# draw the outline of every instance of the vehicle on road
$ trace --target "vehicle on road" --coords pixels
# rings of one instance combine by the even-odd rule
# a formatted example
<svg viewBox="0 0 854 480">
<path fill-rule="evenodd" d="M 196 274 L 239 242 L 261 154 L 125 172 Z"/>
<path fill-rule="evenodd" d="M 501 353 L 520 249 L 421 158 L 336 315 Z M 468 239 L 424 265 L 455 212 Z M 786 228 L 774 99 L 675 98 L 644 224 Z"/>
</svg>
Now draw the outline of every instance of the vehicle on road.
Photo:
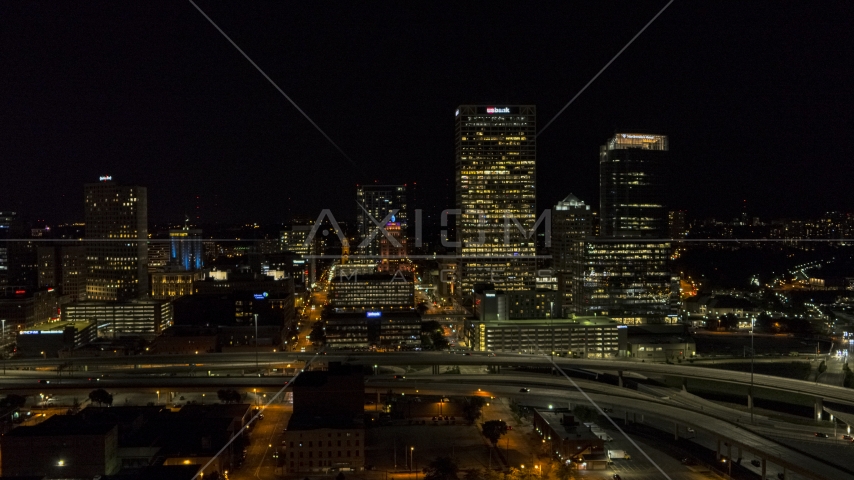
<svg viewBox="0 0 854 480">
<path fill-rule="evenodd" d="M 756 459 L 754 459 L 750 461 L 751 465 L 758 467 L 762 465 L 761 464 L 760 460 Z"/>
<path fill-rule="evenodd" d="M 688 433 L 695 433 L 695 430 L 692 428 L 688 427 L 687 430 Z"/>
<path fill-rule="evenodd" d="M 841 437 L 845 440 L 852 441 L 854 441 L 854 437 L 850 436 L 852 435 L 844 435 Z"/>
<path fill-rule="evenodd" d="M 518 391 L 521 393 L 529 393 L 530 391 L 530 389 L 528 388 L 522 388 Z"/>
<path fill-rule="evenodd" d="M 621 480 L 621 476 L 620 475 L 615 473 L 614 475 L 613 473 L 613 479 L 616 480 Z"/>
<path fill-rule="evenodd" d="M 817 433 L 814 433 L 814 436 L 818 438 L 828 438 L 828 435 L 824 433 L 819 432 L 815 432 Z"/>
</svg>

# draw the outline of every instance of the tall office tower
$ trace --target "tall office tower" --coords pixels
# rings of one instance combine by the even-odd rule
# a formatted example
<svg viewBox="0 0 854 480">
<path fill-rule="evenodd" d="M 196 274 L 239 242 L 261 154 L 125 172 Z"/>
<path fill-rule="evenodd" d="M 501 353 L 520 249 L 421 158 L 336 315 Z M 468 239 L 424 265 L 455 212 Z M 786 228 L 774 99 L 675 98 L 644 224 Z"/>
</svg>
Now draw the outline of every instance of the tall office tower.
<svg viewBox="0 0 854 480">
<path fill-rule="evenodd" d="M 170 257 L 169 263 L 179 267 L 186 271 L 191 271 L 200 270 L 204 264 L 204 256 L 202 238 L 202 229 L 190 229 L 186 223 L 182 229 L 170 229 L 169 234 L 171 242 Z"/>
<path fill-rule="evenodd" d="M 534 105 L 497 107 L 489 106 L 462 105 L 456 111 L 456 204 L 461 213 L 456 218 L 457 249 L 459 258 L 458 279 L 459 295 L 469 295 L 476 284 L 492 284 L 498 290 L 516 290 L 533 288 L 536 268 L 535 238 L 531 232 L 536 222 L 536 109 Z M 515 222 L 523 227 L 525 234 L 516 226 Z M 505 240 L 505 229 L 509 235 Z"/>
<path fill-rule="evenodd" d="M 568 311 L 573 302 L 572 295 L 573 291 L 572 282 L 573 276 L 572 271 L 578 249 L 574 247 L 576 241 L 593 235 L 593 213 L 587 204 L 571 194 L 557 203 L 552 211 L 551 222 L 551 250 L 553 257 L 553 266 L 558 284 L 558 290 L 564 311 Z"/>
<path fill-rule="evenodd" d="M 110 300 L 126 301 L 145 297 L 148 293 L 147 250 L 147 188 L 138 186 L 125 186 L 112 181 L 111 177 L 101 177 L 101 182 L 86 184 L 84 188 L 85 198 L 86 245 L 87 259 L 87 284 L 86 291 L 87 301 Z"/>
<path fill-rule="evenodd" d="M 666 187 L 663 183 L 663 173 L 666 166 L 668 142 L 667 136 L 629 133 L 618 133 L 600 148 L 600 202 L 601 223 L 599 237 L 576 241 L 573 274 L 573 311 L 580 315 L 605 315 L 626 324 L 677 323 L 678 279 L 670 273 L 671 242 L 661 239 L 669 234 L 665 203 Z"/>
<path fill-rule="evenodd" d="M 60 295 L 68 296 L 71 302 L 75 302 L 85 298 L 86 288 L 86 247 L 79 245 L 39 245 L 37 249 L 38 261 L 38 286 L 58 288 Z"/>
<path fill-rule="evenodd" d="M 26 228 L 20 217 L 14 212 L 0 211 L 0 287 L 19 287 L 27 289 L 35 288 L 38 282 L 36 252 L 35 243 L 28 238 L 32 235 L 30 230 Z"/>
<path fill-rule="evenodd" d="M 12 285 L 11 277 L 10 250 L 12 248 L 10 239 L 14 238 L 13 232 L 13 228 L 16 218 L 16 212 L 0 211 L 0 288 Z"/>
<path fill-rule="evenodd" d="M 399 223 L 401 232 L 406 233 L 408 226 L 408 221 L 406 185 L 365 185 L 357 187 L 357 224 L 360 244 L 366 237 L 371 236 L 377 228 L 376 222 L 382 222 L 388 214 L 398 208 L 398 212 L 388 221 Z M 356 251 L 358 254 L 378 256 L 380 248 L 380 240 L 384 235 L 380 232 L 372 238 L 368 245 Z M 370 217 L 374 218 L 375 222 Z"/>
<path fill-rule="evenodd" d="M 628 133 L 617 133 L 600 148 L 600 199 L 601 235 L 607 237 L 646 237 L 661 238 L 667 234 L 667 211 L 665 207 L 665 198 L 667 191 L 663 176 L 668 154 L 668 137 L 663 135 L 655 135 Z"/>
</svg>

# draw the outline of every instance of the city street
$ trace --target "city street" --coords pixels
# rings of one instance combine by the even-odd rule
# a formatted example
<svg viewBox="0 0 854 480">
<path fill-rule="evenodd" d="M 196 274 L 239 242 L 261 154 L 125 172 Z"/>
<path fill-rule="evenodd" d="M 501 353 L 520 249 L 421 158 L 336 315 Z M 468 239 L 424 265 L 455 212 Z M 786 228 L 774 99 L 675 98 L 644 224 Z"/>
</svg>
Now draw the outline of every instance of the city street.
<svg viewBox="0 0 854 480">
<path fill-rule="evenodd" d="M 277 458 L 275 458 L 281 447 L 282 433 L 292 412 L 292 406 L 276 401 L 263 411 L 264 418 L 254 423 L 250 436 L 250 443 L 247 448 L 246 457 L 243 465 L 236 472 L 229 472 L 229 478 L 236 480 L 259 479 L 272 479 L 279 478 L 276 474 Z"/>
</svg>

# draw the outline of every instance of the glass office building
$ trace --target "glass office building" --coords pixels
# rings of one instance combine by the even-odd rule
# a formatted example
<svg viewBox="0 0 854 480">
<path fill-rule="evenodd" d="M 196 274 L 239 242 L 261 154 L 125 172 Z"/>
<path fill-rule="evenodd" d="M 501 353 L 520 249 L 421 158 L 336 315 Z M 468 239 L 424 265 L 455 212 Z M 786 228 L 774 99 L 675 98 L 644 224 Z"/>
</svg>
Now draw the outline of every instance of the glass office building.
<svg viewBox="0 0 854 480">
<path fill-rule="evenodd" d="M 377 222 L 382 223 L 391 212 L 398 210 L 393 216 L 386 221 L 383 225 L 390 222 L 398 224 L 400 232 L 405 235 L 408 225 L 406 185 L 365 185 L 357 187 L 357 223 L 360 242 L 372 235 L 377 228 Z M 355 253 L 374 256 L 380 255 L 380 246 L 381 240 L 385 236 L 379 231 L 367 245 Z"/>
<path fill-rule="evenodd" d="M 468 295 L 476 284 L 492 284 L 498 290 L 517 290 L 533 288 L 536 267 L 535 254 L 535 239 L 532 232 L 536 221 L 536 109 L 534 105 L 512 106 L 490 106 L 462 105 L 456 112 L 456 146 L 455 150 L 456 170 L 456 204 L 459 212 L 456 216 L 457 249 L 459 260 L 457 284 L 461 295 Z"/>
<path fill-rule="evenodd" d="M 667 211 L 665 207 L 665 199 L 667 191 L 663 176 L 668 154 L 668 136 L 630 133 L 618 133 L 600 147 L 600 200 L 601 234 L 608 237 L 644 237 L 663 238 L 667 231 Z"/>
<path fill-rule="evenodd" d="M 600 238 L 589 238 L 575 242 L 576 249 L 573 288 L 573 304 L 575 313 L 579 315 L 603 315 L 628 325 L 655 323 L 675 323 L 678 306 L 678 278 L 670 273 L 671 243 L 664 241 L 616 241 Z"/>
<path fill-rule="evenodd" d="M 591 236 L 594 232 L 594 215 L 589 206 L 575 196 L 571 194 L 556 204 L 551 213 L 551 250 L 553 258 L 552 266 L 557 278 L 561 309 L 565 310 L 573 303 L 572 299 L 573 289 L 572 284 L 573 276 L 572 272 L 576 250 L 573 244 L 578 240 Z"/>
<path fill-rule="evenodd" d="M 666 240 L 668 233 L 666 200 L 667 190 L 664 179 L 668 150 L 668 137 L 663 135 L 618 132 L 600 148 L 600 231 L 598 236 L 575 241 L 570 254 L 572 261 L 572 311 L 578 315 L 604 315 L 628 325 L 675 323 L 678 304 L 678 278 L 670 272 L 672 243 Z"/>
</svg>

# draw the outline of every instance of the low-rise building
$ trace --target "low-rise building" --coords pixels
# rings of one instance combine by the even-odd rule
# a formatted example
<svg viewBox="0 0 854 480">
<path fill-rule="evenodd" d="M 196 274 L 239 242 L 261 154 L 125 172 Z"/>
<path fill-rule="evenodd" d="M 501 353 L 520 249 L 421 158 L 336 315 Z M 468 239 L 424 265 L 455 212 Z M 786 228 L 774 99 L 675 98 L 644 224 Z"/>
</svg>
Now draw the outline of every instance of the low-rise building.
<svg viewBox="0 0 854 480">
<path fill-rule="evenodd" d="M 3 477 L 26 476 L 44 478 L 98 478 L 99 476 L 116 474 L 121 467 L 118 455 L 118 429 L 115 424 L 91 423 L 75 415 L 54 415 L 38 425 L 18 427 L 0 437 L 0 467 Z"/>
<path fill-rule="evenodd" d="M 18 332 L 16 342 L 19 355 L 26 356 L 56 357 L 60 355 L 60 351 L 70 351 L 94 341 L 97 337 L 97 324 L 93 321 L 58 321 L 38 324 L 28 329 Z"/>
<path fill-rule="evenodd" d="M 551 353 L 581 358 L 611 358 L 625 355 L 627 350 L 626 337 L 627 327 L 607 317 L 596 316 L 584 317 L 575 317 L 567 319 L 527 319 L 486 321 L 468 320 L 465 333 L 469 343 L 475 351 L 508 352 Z"/>
<path fill-rule="evenodd" d="M 16 287 L 5 287 L 0 290 L 0 318 L 6 320 L 5 325 L 7 335 L 11 332 L 29 329 L 35 325 L 59 317 L 59 310 L 62 305 L 63 297 L 60 297 L 57 290 L 51 287 L 46 287 L 35 289 Z"/>
<path fill-rule="evenodd" d="M 194 294 L 194 283 L 204 280 L 204 271 L 194 271 L 172 270 L 167 267 L 164 272 L 151 272 L 151 286 L 152 298 L 159 300 L 173 300 L 180 297 Z"/>
<path fill-rule="evenodd" d="M 489 289 L 476 289 L 474 293 L 473 305 L 476 315 L 482 320 L 527 319 L 541 319 L 559 317 L 560 305 L 559 292 L 555 289 L 543 288 L 513 291 L 505 291 Z"/>
<path fill-rule="evenodd" d="M 364 424 L 364 379 L 361 367 L 345 366 L 332 362 L 328 371 L 312 371 L 301 373 L 293 383 L 293 414 L 284 433 L 283 468 L 285 474 L 320 472 L 333 467 L 343 470 L 360 471 L 364 468 L 365 435 Z"/>
<path fill-rule="evenodd" d="M 629 356 L 647 361 L 661 362 L 671 360 L 690 358 L 696 355 L 696 344 L 693 338 L 689 337 L 681 337 L 666 335 L 633 335 L 628 341 Z"/>
<path fill-rule="evenodd" d="M 605 454 L 604 441 L 589 428 L 577 422 L 569 409 L 561 409 L 547 410 L 534 409 L 533 424 L 534 430 L 550 448 L 549 452 L 561 461 L 574 461 L 579 468 L 583 462 L 582 458 L 598 458 L 597 455 Z M 593 469 L 604 468 L 607 463 L 607 457 L 604 465 L 590 463 L 585 468 Z"/>
<path fill-rule="evenodd" d="M 330 348 L 337 348 L 346 349 L 375 347 L 381 350 L 398 350 L 415 348 L 421 344 L 421 317 L 413 311 L 384 311 L 374 310 L 365 312 L 342 313 L 326 312 L 323 317 L 325 323 L 326 345 Z"/>
</svg>

